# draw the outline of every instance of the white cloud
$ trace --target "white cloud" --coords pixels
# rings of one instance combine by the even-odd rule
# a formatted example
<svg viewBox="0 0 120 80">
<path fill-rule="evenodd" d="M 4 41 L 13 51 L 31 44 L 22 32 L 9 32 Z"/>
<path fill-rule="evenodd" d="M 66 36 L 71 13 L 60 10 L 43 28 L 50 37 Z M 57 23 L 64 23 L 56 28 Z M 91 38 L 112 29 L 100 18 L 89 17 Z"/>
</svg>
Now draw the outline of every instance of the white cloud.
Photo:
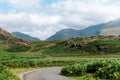
<svg viewBox="0 0 120 80">
<path fill-rule="evenodd" d="M 52 15 L 41 15 L 37 14 L 34 14 L 30 15 L 31 22 L 34 24 L 42 26 L 41 25 L 45 26 L 44 25 L 48 26 L 46 25 L 53 25 L 57 24 L 61 21 L 61 17 L 56 15 L 50 16 Z"/>
<path fill-rule="evenodd" d="M 111 4 L 111 2 L 112 0 L 110 1 L 104 0 L 91 0 L 93 1 L 87 0 L 63 0 L 65 1 L 60 1 L 57 3 L 53 3 L 51 6 L 51 7 L 59 12 L 60 11 L 63 13 L 60 13 L 66 16 L 72 18 L 70 17 L 75 17 L 72 15 L 76 15 L 75 20 L 75 21 L 77 20 L 78 22 L 78 18 L 79 16 L 79 20 L 90 21 L 90 22 L 93 21 L 93 23 L 96 23 L 96 19 L 97 21 L 101 21 L 99 20 L 102 18 L 101 22 L 102 21 L 103 22 L 107 20 L 105 19 L 114 19 L 120 17 L 120 16 L 119 12 L 120 14 L 119 8 L 120 10 L 120 5 L 117 5 L 119 3 L 120 4 L 120 1 L 117 1 L 115 2 L 115 0 L 113 4 L 113 2 Z M 116 4 L 116 2 L 118 3 Z M 90 18 L 91 20 L 89 20 Z M 100 22 L 97 22 L 98 23 Z"/>
<path fill-rule="evenodd" d="M 41 0 L 6 0 L 9 5 L 12 6 L 13 9 L 7 13 L 0 13 L 0 25 L 4 28 L 10 31 L 18 31 L 30 34 L 31 35 L 38 37 L 41 39 L 45 39 L 49 37 L 55 33 L 55 32 L 65 28 L 72 28 L 79 29 L 87 27 L 89 25 L 91 25 L 109 21 L 110 20 L 120 18 L 120 0 L 59 0 L 50 4 L 50 3 L 47 3 L 47 1 Z M 0 0 L 0 2 L 3 2 L 5 0 Z M 46 4 L 42 2 L 46 2 L 47 4 Z"/>
<path fill-rule="evenodd" d="M 7 0 L 7 1 L 15 10 L 19 12 L 20 11 L 28 12 L 32 12 L 38 10 L 40 10 L 42 6 L 41 5 L 41 0 Z"/>
<path fill-rule="evenodd" d="M 18 31 L 32 35 L 40 38 L 41 39 L 46 39 L 55 33 L 54 31 L 59 31 L 60 29 L 67 28 L 66 26 L 62 25 L 59 24 L 60 20 L 61 20 L 59 16 L 55 15 L 57 16 L 53 15 L 55 16 L 50 16 L 46 15 L 44 16 L 41 14 L 35 14 L 19 13 L 11 13 L 9 14 L 0 14 L 0 27 L 2 27 L 10 31 L 10 32 L 14 31 Z"/>
</svg>

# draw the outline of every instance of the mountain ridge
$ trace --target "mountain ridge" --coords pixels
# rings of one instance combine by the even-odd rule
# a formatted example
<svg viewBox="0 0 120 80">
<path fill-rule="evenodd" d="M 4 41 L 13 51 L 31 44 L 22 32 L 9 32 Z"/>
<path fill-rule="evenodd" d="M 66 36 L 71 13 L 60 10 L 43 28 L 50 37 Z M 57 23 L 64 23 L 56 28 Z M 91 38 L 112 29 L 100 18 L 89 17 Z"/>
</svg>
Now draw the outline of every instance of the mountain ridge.
<svg viewBox="0 0 120 80">
<path fill-rule="evenodd" d="M 39 41 L 41 39 L 34 37 L 33 37 L 27 34 L 19 32 L 12 32 L 12 34 L 25 39 L 33 41 Z"/>
<path fill-rule="evenodd" d="M 89 26 L 86 28 L 81 30 L 77 30 L 73 29 L 72 30 L 68 29 L 69 31 L 69 32 L 65 34 L 69 34 L 68 35 L 63 37 L 64 36 L 59 36 L 59 38 L 57 37 L 60 33 L 62 35 L 64 35 L 64 34 L 63 30 L 68 30 L 66 29 L 60 30 L 61 31 L 56 32 L 56 34 L 53 35 L 49 38 L 47 40 L 64 39 L 67 39 L 75 37 L 83 36 L 87 36 L 102 35 L 110 35 L 119 36 L 120 34 L 120 17 L 119 19 L 113 20 L 106 23 L 103 23 L 95 25 Z M 75 33 L 74 34 L 74 35 L 71 34 Z M 59 32 L 59 34 L 58 33 Z"/>
<path fill-rule="evenodd" d="M 79 36 L 77 35 L 78 31 L 78 30 L 73 29 L 69 28 L 70 29 L 64 29 L 55 33 L 58 35 L 54 35 L 48 38 L 47 40 L 53 40 L 57 38 L 57 39 L 61 39 L 61 37 L 65 39 L 70 38 L 74 36 L 75 37 Z M 70 34 L 72 35 L 69 35 Z M 66 37 L 67 37 L 68 38 L 66 38 Z"/>
</svg>

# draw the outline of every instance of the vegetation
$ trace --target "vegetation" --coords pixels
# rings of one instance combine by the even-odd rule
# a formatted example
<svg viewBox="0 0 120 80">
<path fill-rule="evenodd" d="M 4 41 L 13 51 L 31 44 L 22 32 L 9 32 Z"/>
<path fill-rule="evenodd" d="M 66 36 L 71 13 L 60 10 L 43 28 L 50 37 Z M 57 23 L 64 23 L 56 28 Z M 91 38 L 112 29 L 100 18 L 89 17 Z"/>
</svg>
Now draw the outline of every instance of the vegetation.
<svg viewBox="0 0 120 80">
<path fill-rule="evenodd" d="M 32 59 L 41 59 L 45 58 L 45 56 L 41 54 L 36 55 L 32 54 L 24 54 L 16 53 L 12 53 L 1 50 L 0 51 L 0 61 L 2 62 L 3 60 L 3 62 L 7 61 L 16 60 L 22 60 L 27 59 L 25 60 Z"/>
<path fill-rule="evenodd" d="M 109 61 L 97 61 L 99 62 L 94 62 L 87 64 L 83 65 L 79 64 L 79 65 L 68 66 L 63 68 L 61 72 L 62 75 L 69 76 L 84 76 L 85 74 L 85 77 L 87 73 L 88 74 L 95 77 L 95 78 L 104 79 L 115 80 L 120 78 L 120 63 L 119 62 Z"/>
<path fill-rule="evenodd" d="M 7 49 L 5 49 L 6 51 L 11 52 L 25 52 L 31 49 L 31 46 L 19 45 L 17 46 L 13 45 L 15 46 L 11 46 Z"/>
<path fill-rule="evenodd" d="M 12 73 L 11 68 L 17 69 L 24 68 L 36 68 L 43 67 L 62 66 L 68 66 L 64 68 L 63 67 L 62 73 L 63 75 L 72 77 L 76 79 L 77 80 L 86 80 L 89 78 L 88 77 L 92 80 L 105 79 L 109 79 L 111 80 L 119 78 L 120 70 L 119 71 L 120 66 L 119 62 L 120 62 L 119 56 L 120 50 L 120 41 L 118 37 L 110 36 L 94 36 L 90 37 L 82 37 L 72 38 L 68 40 L 64 40 L 44 41 L 40 41 L 30 42 L 26 45 L 14 45 L 6 44 L 2 42 L 0 42 L 0 64 L 4 66 L 1 67 L 0 65 L 0 80 L 2 80 L 4 76 L 4 74 L 8 74 L 5 80 L 16 80 L 19 78 L 14 79 L 11 77 L 15 76 L 13 72 Z M 95 58 L 97 57 L 108 57 L 106 58 Z M 89 58 L 84 58 L 86 57 L 91 57 Z M 113 58 L 108 58 L 111 57 Z"/>
<path fill-rule="evenodd" d="M 79 69 L 80 72 L 80 69 L 82 73 L 81 76 L 83 77 L 78 78 L 80 77 L 74 77 L 77 78 L 79 80 L 80 78 L 80 80 L 84 79 L 83 80 L 88 78 L 89 75 L 89 77 L 91 76 L 91 80 L 93 78 L 94 80 L 94 75 L 92 75 L 90 74 L 92 73 L 86 74 L 85 74 L 86 72 L 85 71 L 87 67 L 86 64 L 88 64 L 88 63 L 92 65 L 93 68 L 94 66 L 93 67 L 92 63 L 104 61 L 113 62 L 120 62 L 120 59 L 118 58 L 47 58 L 43 55 L 39 54 L 22 54 L 12 53 L 4 51 L 0 51 L 0 64 L 4 65 L 5 67 L 6 65 L 7 70 L 11 72 L 9 73 L 15 75 L 7 68 L 12 68 L 16 69 L 23 68 L 29 68 L 33 67 L 34 68 L 43 67 L 62 66 L 66 66 L 70 65 L 69 66 L 75 65 L 76 66 L 76 63 L 77 65 L 77 67 L 75 67 L 76 68 L 75 69 Z M 74 70 L 74 69 L 74 66 L 71 68 L 74 71 L 78 71 L 76 70 Z M 68 67 L 67 68 L 67 70 L 71 69 L 69 67 Z M 17 80 L 17 78 L 15 79 L 11 79 L 12 80 Z M 1 75 L 4 75 L 4 73 L 1 73 Z M 68 75 L 68 73 L 65 73 L 65 75 Z M 77 76 L 75 72 L 74 76 Z M 6 79 L 6 80 L 10 80 L 10 79 Z M 107 67 L 109 65 L 108 63 Z M 2 68 L 1 68 L 2 70 L 4 69 Z M 102 69 L 104 69 L 103 67 Z M 86 65 L 83 65 L 84 64 Z M 84 74 L 86 75 L 83 75 Z"/>
<path fill-rule="evenodd" d="M 49 47 L 43 51 L 43 53 L 53 56 L 81 56 L 90 55 L 94 55 L 109 54 L 118 54 L 120 51 L 120 41 L 118 37 L 110 36 L 93 36 L 89 37 L 84 37 L 72 38 L 68 40 L 65 40 L 55 43 L 55 45 Z"/>
<path fill-rule="evenodd" d="M 101 55 L 106 54 L 104 55 L 111 54 L 119 54 L 120 52 L 120 41 L 118 37 L 112 36 L 102 36 L 98 35 L 100 36 L 83 37 L 72 38 L 67 40 L 62 40 L 46 41 L 42 41 L 30 42 L 29 45 L 17 45 L 6 47 L 5 50 L 9 52 L 40 52 L 46 55 L 55 56 L 55 57 L 58 56 L 80 56 L 97 55 Z"/>
<path fill-rule="evenodd" d="M 0 80 L 21 80 L 8 68 L 7 68 L 4 66 L 0 64 Z"/>
</svg>

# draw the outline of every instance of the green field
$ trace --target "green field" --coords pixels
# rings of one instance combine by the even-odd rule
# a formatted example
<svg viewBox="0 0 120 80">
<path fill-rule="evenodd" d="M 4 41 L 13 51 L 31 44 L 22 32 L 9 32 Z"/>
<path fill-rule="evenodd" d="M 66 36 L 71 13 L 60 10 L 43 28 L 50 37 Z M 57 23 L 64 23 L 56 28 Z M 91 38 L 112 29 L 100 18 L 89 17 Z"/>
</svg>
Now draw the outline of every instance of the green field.
<svg viewBox="0 0 120 80">
<path fill-rule="evenodd" d="M 21 46 L 23 45 L 13 45 L 2 43 L 0 43 L 0 70 L 1 68 L 0 76 L 0 80 L 19 80 L 19 78 L 17 77 L 15 72 L 13 72 L 13 69 L 19 69 L 34 68 L 48 67 L 57 66 L 68 66 L 68 67 L 64 69 L 69 71 L 63 75 L 71 77 L 75 79 L 76 80 L 89 80 L 88 78 L 90 78 L 90 80 L 96 80 L 102 79 L 98 74 L 92 73 L 88 73 L 86 69 L 97 66 L 98 65 L 92 66 L 92 64 L 102 64 L 98 62 L 106 62 L 106 66 L 98 66 L 97 70 L 96 71 L 100 73 L 103 74 L 109 74 L 104 71 L 107 70 L 109 65 L 118 65 L 116 69 L 116 66 L 111 66 L 110 69 L 111 69 L 115 72 L 110 73 L 110 76 L 114 76 L 111 78 L 107 77 L 103 75 L 101 76 L 105 79 L 109 79 L 114 80 L 118 78 L 119 74 L 120 73 L 113 70 L 118 70 L 119 66 L 120 58 L 120 42 L 119 38 L 112 36 L 94 36 L 92 37 L 84 37 L 72 38 L 68 40 L 63 40 L 45 41 L 41 41 L 31 42 L 27 45 Z M 75 75 L 77 74 L 73 71 L 75 71 L 80 74 L 79 75 Z M 91 66 L 87 67 L 87 66 L 91 64 Z M 82 73 L 78 71 L 83 71 L 83 73 Z M 99 69 L 103 70 L 100 72 Z M 96 74 L 97 76 L 97 77 L 95 76 Z"/>
<path fill-rule="evenodd" d="M 79 65 L 77 64 L 81 65 L 95 62 L 103 61 L 107 61 L 120 62 L 120 59 L 118 58 L 71 58 L 73 57 L 69 58 L 63 58 L 65 57 L 58 58 L 60 57 L 56 58 L 55 57 L 51 58 L 48 58 L 43 55 L 35 54 L 16 54 L 15 52 L 15 54 L 3 51 L 1 51 L 0 58 L 1 59 L 0 64 L 4 65 L 7 69 L 8 70 L 10 70 L 11 74 L 10 73 L 10 77 L 12 73 L 13 74 L 10 69 L 11 69 L 15 68 L 13 69 L 29 68 L 38 68 L 45 67 L 60 66 L 66 66 Z M 82 77 L 74 77 L 77 79 L 75 80 L 79 79 L 81 80 L 83 78 L 83 79 L 87 77 L 82 76 Z M 13 79 L 15 77 L 12 77 L 12 79 L 11 78 L 9 79 L 4 79 L 0 78 L 3 80 L 17 80 L 18 79 Z M 4 72 L 0 73 L 1 75 L 5 73 L 2 73 Z"/>
</svg>

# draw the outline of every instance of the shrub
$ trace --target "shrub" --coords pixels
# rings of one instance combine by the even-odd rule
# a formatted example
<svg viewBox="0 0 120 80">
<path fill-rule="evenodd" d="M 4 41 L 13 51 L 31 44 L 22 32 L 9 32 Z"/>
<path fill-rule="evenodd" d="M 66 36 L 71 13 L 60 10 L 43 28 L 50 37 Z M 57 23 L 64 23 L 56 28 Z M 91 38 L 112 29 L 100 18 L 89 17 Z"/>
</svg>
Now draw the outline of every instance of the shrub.
<svg viewBox="0 0 120 80">
<path fill-rule="evenodd" d="M 115 80 L 120 78 L 120 63 L 111 61 L 103 61 L 101 62 L 96 62 L 89 64 L 85 65 L 87 66 L 76 65 L 65 67 L 62 69 L 61 74 L 67 76 L 83 76 L 87 74 L 90 74 L 97 78 L 104 79 Z"/>
<path fill-rule="evenodd" d="M 96 76 L 94 77 L 98 77 L 102 79 L 118 79 L 120 75 L 120 64 L 116 62 L 104 61 L 102 62 L 98 62 L 91 64 L 90 63 L 87 67 L 87 71 L 85 72 L 90 73 L 92 73 Z M 93 70 L 93 68 L 94 68 L 94 69 Z"/>
<path fill-rule="evenodd" d="M 80 76 L 84 74 L 85 74 L 86 67 L 83 65 L 76 65 L 78 66 L 73 65 L 73 66 L 64 67 L 61 71 L 61 74 L 67 76 Z"/>
<path fill-rule="evenodd" d="M 6 49 L 6 51 L 11 52 L 25 52 L 31 49 L 31 46 L 11 46 L 10 48 Z"/>
<path fill-rule="evenodd" d="M 0 65 L 0 80 L 21 80 L 14 74 L 13 73 L 10 69 L 7 68 L 2 65 Z"/>
</svg>

